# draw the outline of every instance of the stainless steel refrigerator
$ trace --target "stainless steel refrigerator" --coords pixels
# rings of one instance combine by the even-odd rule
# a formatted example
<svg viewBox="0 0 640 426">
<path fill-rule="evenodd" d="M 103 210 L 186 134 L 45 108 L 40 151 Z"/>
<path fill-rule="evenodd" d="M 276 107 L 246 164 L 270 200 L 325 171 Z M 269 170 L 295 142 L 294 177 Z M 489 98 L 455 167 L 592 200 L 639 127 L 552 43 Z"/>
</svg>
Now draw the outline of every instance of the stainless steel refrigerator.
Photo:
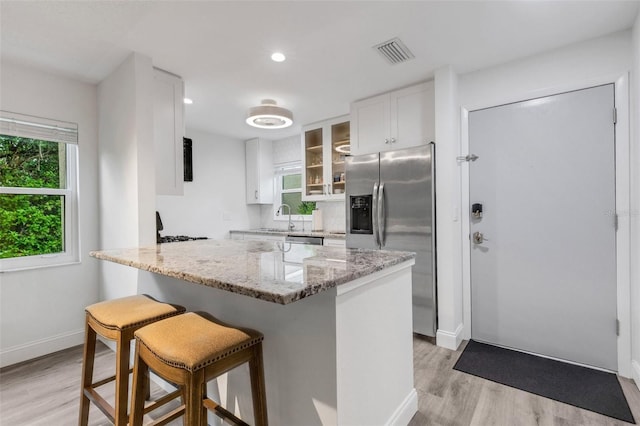
<svg viewBox="0 0 640 426">
<path fill-rule="evenodd" d="M 348 248 L 360 248 L 411 251 L 416 253 L 415 265 L 412 270 L 413 304 L 413 332 L 435 337 L 437 326 L 435 271 L 435 214 L 434 143 L 409 149 L 346 157 L 346 243 Z"/>
</svg>

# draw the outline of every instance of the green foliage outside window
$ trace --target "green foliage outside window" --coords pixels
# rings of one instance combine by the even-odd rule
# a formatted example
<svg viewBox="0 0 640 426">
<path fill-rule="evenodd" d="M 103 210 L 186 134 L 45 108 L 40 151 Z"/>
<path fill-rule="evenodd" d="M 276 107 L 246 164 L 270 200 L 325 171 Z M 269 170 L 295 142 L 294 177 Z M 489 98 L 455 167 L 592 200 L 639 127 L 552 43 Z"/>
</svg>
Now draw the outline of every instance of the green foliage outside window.
<svg viewBox="0 0 640 426">
<path fill-rule="evenodd" d="M 316 206 L 316 202 L 310 202 L 302 201 L 302 177 L 300 173 L 284 175 L 282 177 L 281 200 L 281 204 L 286 204 L 291 206 L 291 214 L 310 215 Z"/>
<path fill-rule="evenodd" d="M 62 252 L 64 248 L 63 229 L 64 196 L 39 194 L 10 194 L 2 193 L 0 197 L 0 258 L 18 257 Z M 0 187 L 35 188 L 65 188 L 66 164 L 66 144 L 11 136 L 0 135 Z"/>
</svg>

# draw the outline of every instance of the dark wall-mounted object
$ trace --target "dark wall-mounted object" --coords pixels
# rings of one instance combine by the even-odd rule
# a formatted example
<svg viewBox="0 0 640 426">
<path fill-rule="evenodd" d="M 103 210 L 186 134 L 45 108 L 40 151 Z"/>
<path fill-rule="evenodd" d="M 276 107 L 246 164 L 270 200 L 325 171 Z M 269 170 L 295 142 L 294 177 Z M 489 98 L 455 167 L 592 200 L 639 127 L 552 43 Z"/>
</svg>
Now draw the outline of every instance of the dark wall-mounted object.
<svg viewBox="0 0 640 426">
<path fill-rule="evenodd" d="M 482 204 L 478 203 L 474 203 L 472 206 L 472 207 L 471 211 L 474 218 L 478 219 L 482 218 L 483 208 Z"/>
<path fill-rule="evenodd" d="M 192 149 L 192 139 L 183 137 L 183 145 L 184 167 L 184 181 L 189 182 L 193 182 L 193 172 Z"/>
</svg>

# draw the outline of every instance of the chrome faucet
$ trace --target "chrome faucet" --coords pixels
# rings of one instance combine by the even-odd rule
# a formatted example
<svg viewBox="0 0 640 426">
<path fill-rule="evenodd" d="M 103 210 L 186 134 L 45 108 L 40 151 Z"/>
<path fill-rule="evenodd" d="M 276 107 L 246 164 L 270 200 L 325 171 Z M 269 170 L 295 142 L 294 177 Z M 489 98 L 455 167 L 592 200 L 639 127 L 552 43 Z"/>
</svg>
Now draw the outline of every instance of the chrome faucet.
<svg viewBox="0 0 640 426">
<path fill-rule="evenodd" d="M 288 211 L 288 230 L 292 232 L 295 227 L 296 226 L 292 223 L 291 216 L 291 209 L 289 205 L 287 204 L 283 204 L 279 206 L 277 212 L 276 211 L 276 216 L 279 216 L 283 207 L 287 207 Z"/>
</svg>

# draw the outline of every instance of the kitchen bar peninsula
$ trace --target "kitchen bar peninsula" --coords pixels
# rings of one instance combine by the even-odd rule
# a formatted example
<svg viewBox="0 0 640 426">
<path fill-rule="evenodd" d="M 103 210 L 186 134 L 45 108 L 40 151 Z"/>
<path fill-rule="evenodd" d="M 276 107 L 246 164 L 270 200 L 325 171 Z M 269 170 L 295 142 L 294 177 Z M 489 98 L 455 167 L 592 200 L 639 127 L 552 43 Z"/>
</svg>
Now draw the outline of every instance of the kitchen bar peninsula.
<svg viewBox="0 0 640 426">
<path fill-rule="evenodd" d="M 413 252 L 377 251 L 256 241 L 200 240 L 128 249 L 108 250 L 92 252 L 93 257 L 140 269 L 137 293 L 148 294 L 160 300 L 181 304 L 194 311 L 205 311 L 234 325 L 254 328 L 264 333 L 264 358 L 269 420 L 272 425 L 365 425 L 406 424 L 417 410 L 417 396 L 413 383 L 411 266 L 414 262 Z M 209 385 L 208 391 L 211 397 L 249 422 L 253 423 L 248 368 L 238 368 Z"/>
</svg>

